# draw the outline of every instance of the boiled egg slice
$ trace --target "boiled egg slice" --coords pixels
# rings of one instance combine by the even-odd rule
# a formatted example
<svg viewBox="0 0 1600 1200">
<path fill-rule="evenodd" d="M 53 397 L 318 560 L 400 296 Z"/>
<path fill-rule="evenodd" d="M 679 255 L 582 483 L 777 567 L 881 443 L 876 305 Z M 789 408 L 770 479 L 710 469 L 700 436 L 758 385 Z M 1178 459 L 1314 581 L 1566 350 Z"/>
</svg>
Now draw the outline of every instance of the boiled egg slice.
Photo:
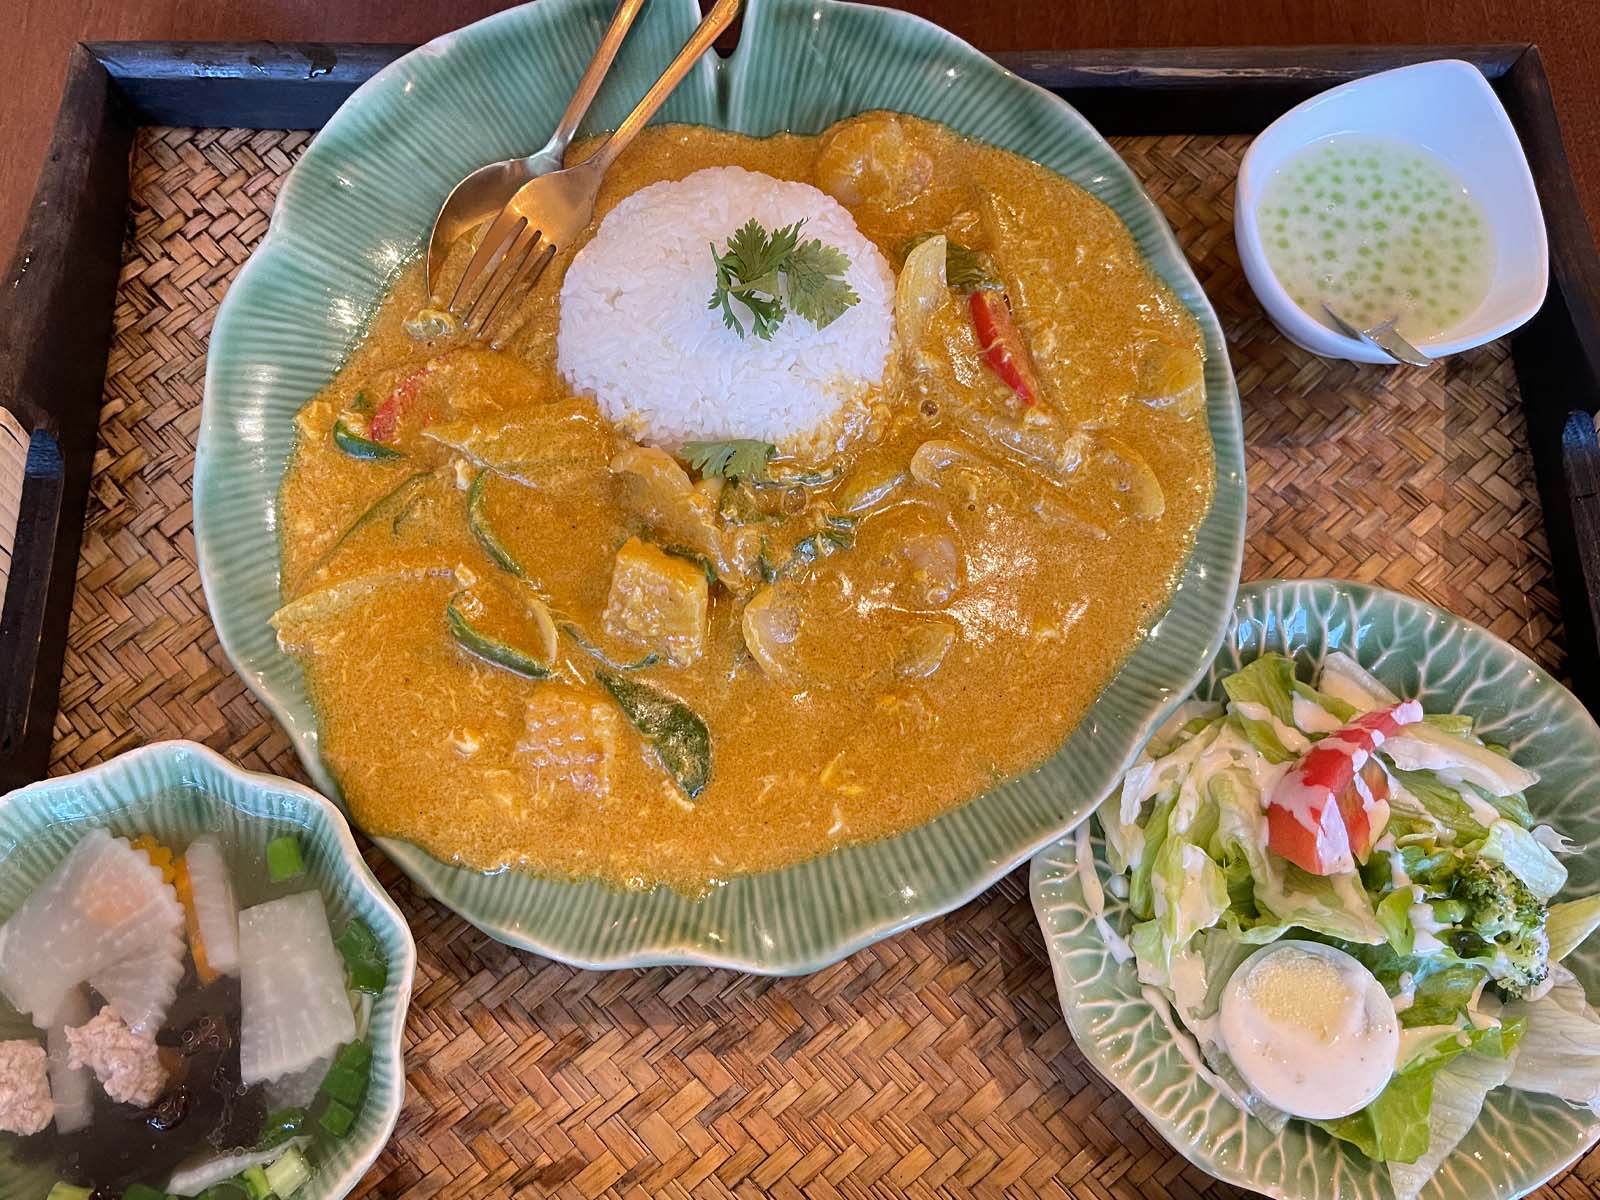
<svg viewBox="0 0 1600 1200">
<path fill-rule="evenodd" d="M 1229 1055 L 1246 1082 L 1264 1101 L 1293 1115 L 1310 1119 L 1333 1119 L 1360 1110 L 1378 1096 L 1394 1072 L 1399 1046 L 1399 1024 L 1392 1001 L 1373 974 L 1352 956 L 1334 947 L 1287 939 L 1264 946 L 1240 964 L 1224 989 L 1218 1029 Z"/>
</svg>

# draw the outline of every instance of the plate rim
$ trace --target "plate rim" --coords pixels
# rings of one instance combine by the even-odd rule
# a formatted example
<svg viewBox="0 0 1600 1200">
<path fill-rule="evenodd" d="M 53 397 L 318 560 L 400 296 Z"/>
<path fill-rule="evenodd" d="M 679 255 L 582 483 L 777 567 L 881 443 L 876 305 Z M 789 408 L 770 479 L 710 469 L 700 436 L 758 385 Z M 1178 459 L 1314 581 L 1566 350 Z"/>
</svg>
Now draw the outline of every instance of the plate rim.
<svg viewBox="0 0 1600 1200">
<path fill-rule="evenodd" d="M 1307 1200 L 1299 1194 L 1251 1176 L 1239 1169 L 1205 1160 L 1196 1143 L 1179 1135 L 1168 1120 L 1148 1106 L 1142 1094 L 1116 1071 L 1108 1060 L 1100 1039 L 1084 1026 L 1080 1007 L 1068 1002 L 1068 988 L 1073 986 L 1065 968 L 1067 955 L 1054 952 L 1055 937 L 1048 928 L 1043 891 L 1049 882 L 1045 873 L 1065 863 L 1047 857 L 1052 849 L 1069 846 L 1075 857 L 1085 842 L 1094 853 L 1087 820 L 1048 844 L 1032 859 L 1029 869 L 1029 896 L 1042 937 L 1056 989 L 1056 1003 L 1076 1048 L 1093 1070 L 1133 1106 L 1169 1147 L 1212 1178 L 1279 1200 Z M 1375 596 L 1496 642 L 1530 673 L 1538 687 L 1555 690 L 1575 713 L 1585 718 L 1600 744 L 1600 723 L 1563 684 L 1521 650 L 1476 621 L 1456 615 L 1424 599 L 1375 584 L 1337 577 L 1273 577 L 1241 583 L 1224 638 L 1236 628 L 1238 615 L 1249 602 L 1266 608 L 1273 594 L 1287 588 L 1310 588 L 1348 597 Z M 1526 1196 L 1572 1166 L 1600 1141 L 1599 1124 L 1590 1133 L 1588 1142 L 1514 1195 Z"/>
<path fill-rule="evenodd" d="M 936 903 L 873 920 L 850 921 L 813 954 L 755 958 L 748 954 L 708 952 L 685 933 L 659 935 L 634 949 L 591 954 L 584 946 L 546 937 L 504 917 L 468 911 L 435 885 L 435 875 L 453 866 L 409 841 L 388 837 L 373 838 L 419 888 L 499 941 L 586 969 L 615 969 L 667 965 L 727 968 L 762 975 L 795 975 L 817 971 L 871 944 L 961 907 L 1087 817 L 1093 804 L 1077 815 L 991 858 L 984 869 Z M 1133 203 L 1148 211 L 1161 247 L 1179 274 L 1167 287 L 1190 286 L 1194 302 L 1178 297 L 1198 323 L 1208 354 L 1220 367 L 1220 397 L 1207 397 L 1207 418 L 1215 433 L 1220 403 L 1230 437 L 1227 446 L 1212 436 L 1217 484 L 1201 524 L 1237 505 L 1237 518 L 1227 536 L 1228 561 L 1204 564 L 1231 579 L 1236 590 L 1243 559 L 1248 498 L 1243 466 L 1243 426 L 1237 386 L 1220 320 L 1167 220 L 1134 173 L 1093 125 L 1062 98 L 1000 66 L 951 32 L 912 14 L 843 0 L 806 0 L 807 9 L 853 11 L 894 31 L 897 40 L 936 40 L 941 52 L 952 53 L 1038 95 L 1115 165 L 1132 189 Z M 196 549 L 202 588 L 213 617 L 228 606 L 209 546 L 214 534 L 200 498 L 213 489 L 210 447 L 218 437 L 216 358 L 209 353 L 193 483 Z M 298 758 L 317 784 L 344 807 L 335 777 L 317 752 L 318 728 L 304 725 L 291 697 L 283 697 L 257 673 L 249 670 L 224 620 L 213 620 L 229 663 L 287 732 Z M 354 92 L 328 126 L 361 100 L 378 94 L 421 56 L 442 57 L 460 35 L 491 36 L 500 25 L 516 22 L 528 9 L 564 9 L 559 19 L 569 19 L 575 0 L 541 0 L 494 14 L 429 41 L 384 67 Z M 266 234 L 234 280 L 219 308 L 213 330 L 224 329 L 264 262 L 286 245 L 285 215 L 297 189 L 298 163 L 283 183 Z M 1215 628 L 1185 682 L 1133 726 L 1129 747 L 1106 787 L 1107 792 L 1155 729 L 1199 679 L 1222 644 L 1232 606 L 1224 600 L 1214 620 Z M 796 0 L 749 0 L 739 47 L 726 59 L 702 62 L 700 69 L 713 71 L 713 84 L 737 82 L 768 21 Z M 1107 683 L 1107 691 L 1170 611 L 1169 603 Z M 891 837 L 830 852 L 835 855 L 902 840 L 932 821 Z M 777 877 L 806 865 L 801 863 L 743 878 Z M 1179 570 L 1186 576 L 1199 552 L 1198 542 Z M 1167 279 L 1153 258 L 1139 253 L 1159 278 Z M 989 793 L 948 810 L 951 814 Z M 300 162 L 317 153 L 314 144 Z"/>
</svg>

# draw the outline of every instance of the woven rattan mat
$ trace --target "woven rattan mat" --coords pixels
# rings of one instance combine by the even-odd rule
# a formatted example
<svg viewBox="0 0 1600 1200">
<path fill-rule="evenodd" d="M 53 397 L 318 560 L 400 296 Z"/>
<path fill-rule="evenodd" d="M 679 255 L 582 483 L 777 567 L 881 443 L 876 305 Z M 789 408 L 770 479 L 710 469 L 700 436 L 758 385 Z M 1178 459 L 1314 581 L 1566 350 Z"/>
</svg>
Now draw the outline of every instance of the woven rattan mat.
<svg viewBox="0 0 1600 1200">
<path fill-rule="evenodd" d="M 700 969 L 585 973 L 500 946 L 418 892 L 372 849 L 368 857 L 413 924 L 421 957 L 407 1033 L 408 1097 L 395 1137 L 356 1194 L 378 1196 L 959 1196 L 1188 1197 L 1234 1195 L 1177 1156 L 1079 1056 L 1063 1023 L 1021 869 L 960 911 L 884 942 L 810 978 L 776 981 Z M 1223 319 L 1243 398 L 1252 501 L 1245 575 L 1344 575 L 1420 595 L 1489 626 L 1559 673 L 1561 633 L 1511 362 L 1503 345 L 1465 354 L 1423 373 L 1324 363 L 1289 346 L 1269 325 L 1243 282 L 1231 235 L 1231 187 L 1244 138 L 1123 139 L 1117 146 L 1161 203 Z M 56 731 L 55 770 L 75 770 L 152 739 L 195 737 L 250 767 L 303 778 L 286 739 L 222 657 L 200 589 L 191 528 L 190 485 L 208 333 L 220 296 L 264 231 L 277 185 L 309 137 L 302 133 L 147 128 L 133 158 L 133 196 L 91 501 Z M 1600 1151 L 1542 1196 L 1600 1197 Z"/>
</svg>

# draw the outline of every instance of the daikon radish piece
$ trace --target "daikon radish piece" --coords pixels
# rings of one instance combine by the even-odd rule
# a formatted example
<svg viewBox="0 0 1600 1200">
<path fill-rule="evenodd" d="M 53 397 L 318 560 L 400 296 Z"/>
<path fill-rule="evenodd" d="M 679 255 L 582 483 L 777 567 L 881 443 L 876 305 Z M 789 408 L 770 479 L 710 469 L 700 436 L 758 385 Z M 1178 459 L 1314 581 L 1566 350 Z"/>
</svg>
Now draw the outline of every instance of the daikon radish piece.
<svg viewBox="0 0 1600 1200">
<path fill-rule="evenodd" d="M 164 931 L 144 951 L 91 973 L 86 981 L 121 1015 L 132 1031 L 139 1035 L 153 1037 L 163 1023 L 183 975 L 185 946 L 181 923 Z"/>
<path fill-rule="evenodd" d="M 86 993 L 81 986 L 70 990 L 47 1034 L 47 1061 L 51 1092 L 55 1108 L 54 1122 L 58 1133 L 71 1133 L 88 1125 L 92 1119 L 94 1073 L 86 1066 L 73 1068 L 68 1065 L 69 1044 L 65 1032 L 66 1028 L 81 1026 L 89 1020 L 92 1014 Z"/>
<path fill-rule="evenodd" d="M 182 911 L 173 889 L 147 857 L 102 828 L 86 834 L 0 928 L 0 990 L 16 1009 L 30 1015 L 37 1026 L 48 1030 L 71 989 L 86 980 L 110 1000 L 102 983 L 138 997 L 128 1011 L 159 1021 L 170 1004 L 182 969 Z"/>
<path fill-rule="evenodd" d="M 191 952 L 202 980 L 208 982 L 218 975 L 239 973 L 238 914 L 231 877 L 218 839 L 211 834 L 193 841 L 185 852 L 180 869 L 187 874 L 188 886 L 185 904 Z"/>
<path fill-rule="evenodd" d="M 239 942 L 242 1015 L 240 1045 L 241 1079 L 245 1085 L 274 1080 L 304 1069 L 355 1037 L 355 1018 L 346 989 L 344 963 L 334 943 L 320 893 L 309 891 L 254 906 L 239 914 Z"/>
</svg>

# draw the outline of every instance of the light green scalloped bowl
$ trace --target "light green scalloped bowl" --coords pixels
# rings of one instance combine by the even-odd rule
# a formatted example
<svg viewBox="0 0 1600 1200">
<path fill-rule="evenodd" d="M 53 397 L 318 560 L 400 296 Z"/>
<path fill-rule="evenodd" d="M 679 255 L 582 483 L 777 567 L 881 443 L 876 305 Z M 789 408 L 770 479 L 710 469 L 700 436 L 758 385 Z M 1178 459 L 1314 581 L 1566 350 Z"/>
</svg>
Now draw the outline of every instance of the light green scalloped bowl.
<svg viewBox="0 0 1600 1200">
<path fill-rule="evenodd" d="M 383 846 L 420 885 L 496 938 L 577 964 L 599 968 L 690 961 L 772 974 L 805 972 L 967 900 L 1084 816 L 1176 698 L 1186 693 L 1215 651 L 1234 595 L 1242 552 L 1245 488 L 1238 400 L 1218 323 L 1167 226 L 1123 162 L 1075 111 L 931 24 L 889 10 L 818 0 L 750 0 L 738 49 L 729 59 L 706 58 L 669 100 L 659 119 L 701 123 L 759 135 L 785 130 L 813 132 L 858 111 L 882 107 L 915 113 L 1037 160 L 1081 184 L 1120 214 L 1154 269 L 1199 319 L 1206 340 L 1208 415 L 1216 450 L 1217 494 L 1173 602 L 1061 751 L 1041 768 L 903 836 L 831 854 L 784 871 L 738 879 L 698 902 L 664 890 L 636 894 L 516 872 L 485 875 L 454 868 L 402 841 Z M 610 16 L 611 0 L 543 0 L 492 17 L 410 53 L 364 85 L 322 130 L 283 186 L 270 232 L 227 295 L 212 337 L 195 479 L 195 524 L 202 578 L 223 645 L 245 680 L 283 722 L 318 786 L 338 796 L 337 782 L 317 753 L 316 723 L 296 663 L 279 652 L 267 619 L 278 603 L 277 491 L 292 442 L 292 416 L 347 355 L 397 268 L 415 255 L 446 192 L 468 169 L 542 144 Z M 652 0 L 625 45 L 588 124 L 597 130 L 614 126 L 698 23 L 696 0 Z"/>
<path fill-rule="evenodd" d="M 1517 650 L 1477 625 L 1404 595 L 1353 583 L 1313 580 L 1257 583 L 1244 586 L 1223 649 L 1197 690 L 1204 699 L 1220 697 L 1219 680 L 1267 650 L 1294 655 L 1304 673 L 1334 648 L 1349 653 L 1402 696 L 1420 698 L 1428 711 L 1470 713 L 1490 740 L 1509 747 L 1518 761 L 1541 775 L 1528 797 L 1534 814 L 1583 846 L 1600 846 L 1600 727 L 1574 696 Z M 1032 892 L 1069 1028 L 1085 1056 L 1188 1160 L 1222 1180 L 1284 1200 L 1389 1200 L 1388 1173 L 1349 1146 L 1301 1122 L 1292 1122 L 1280 1136 L 1244 1116 L 1195 1073 L 1174 1045 L 1158 1013 L 1142 999 L 1132 963 L 1115 963 L 1086 908 L 1077 866 L 1079 848 L 1090 830 L 1088 825 L 1039 854 L 1031 869 Z M 1549 1097 L 1501 1088 L 1491 1093 L 1477 1124 L 1420 1195 L 1422 1200 L 1504 1200 L 1526 1194 L 1569 1165 L 1600 1138 L 1600 1116 Z M 1571 874 L 1563 899 L 1600 891 L 1600 854 L 1592 852 L 1566 860 Z M 1593 1000 L 1600 999 L 1600 939 L 1593 939 L 1567 960 Z M 1106 916 L 1115 928 L 1126 928 L 1126 902 L 1106 895 Z M 1109 875 L 1098 831 L 1089 840 L 1102 881 Z"/>
<path fill-rule="evenodd" d="M 301 839 L 308 880 L 321 892 L 334 928 L 358 916 L 375 932 L 388 964 L 387 984 L 370 1011 L 369 1038 L 374 1052 L 366 1101 L 351 1132 L 322 1157 L 310 1184 L 296 1194 L 296 1200 L 336 1200 L 350 1192 L 380 1153 L 394 1129 L 404 1098 L 403 1029 L 416 967 L 416 947 L 405 920 L 364 863 L 342 814 L 327 800 L 299 784 L 240 769 L 202 745 L 173 740 L 138 748 L 90 770 L 29 785 L 0 798 L 0 920 L 11 913 L 89 828 L 101 825 L 120 837 L 146 833 L 178 845 L 204 833 L 217 833 L 227 845 L 258 844 L 290 832 Z M 19 1167 L 0 1156 L 0 1200 L 40 1200 L 52 1181 L 39 1167 Z"/>
</svg>

